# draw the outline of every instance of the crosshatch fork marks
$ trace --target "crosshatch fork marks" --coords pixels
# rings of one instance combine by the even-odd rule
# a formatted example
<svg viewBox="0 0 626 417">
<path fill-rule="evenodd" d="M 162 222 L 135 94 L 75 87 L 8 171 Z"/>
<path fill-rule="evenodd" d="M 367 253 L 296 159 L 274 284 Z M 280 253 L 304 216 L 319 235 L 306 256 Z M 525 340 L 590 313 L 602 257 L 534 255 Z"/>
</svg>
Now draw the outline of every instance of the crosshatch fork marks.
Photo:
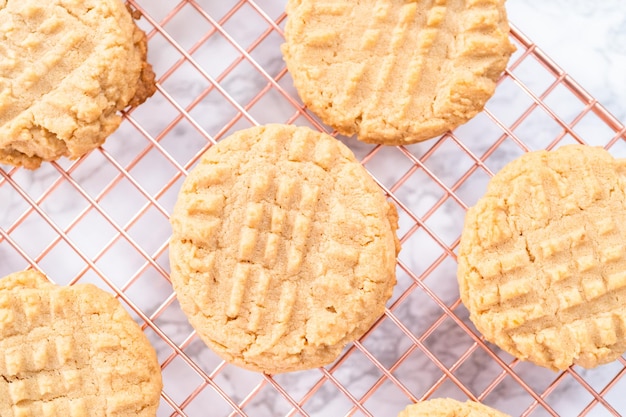
<svg viewBox="0 0 626 417">
<path fill-rule="evenodd" d="M 470 310 L 472 319 L 487 338 L 517 356 L 554 369 L 563 369 L 575 363 L 587 367 L 594 367 L 619 357 L 626 349 L 626 341 L 622 336 L 626 331 L 626 247 L 624 243 L 626 218 L 626 178 L 624 172 L 625 161 L 615 159 L 603 149 L 570 144 L 551 152 L 541 151 L 527 154 L 509 164 L 494 177 L 485 196 L 469 211 L 459 254 L 459 279 L 463 300 Z"/>
<path fill-rule="evenodd" d="M 170 245 L 171 277 L 181 305 L 202 339 L 218 353 L 244 367 L 271 372 L 308 368 L 331 362 L 346 342 L 361 332 L 382 312 L 394 282 L 396 243 L 394 233 L 396 226 L 396 213 L 385 200 L 378 187 L 348 149 L 334 138 L 304 128 L 282 125 L 268 125 L 240 131 L 209 150 L 185 181 L 172 216 L 173 235 Z M 210 270 L 196 268 L 208 253 L 213 253 Z M 220 203 L 207 210 L 199 210 L 198 199 Z M 215 175 L 211 172 L 225 165 L 238 174 Z M 351 308 L 350 303 L 359 304 L 360 308 Z"/>
<path fill-rule="evenodd" d="M 507 38 L 508 26 L 503 1 L 437 0 L 410 2 L 395 0 L 372 0 L 357 2 L 337 0 L 334 7 L 311 0 L 298 1 L 290 0 L 287 7 L 288 19 L 285 31 L 286 42 L 283 52 L 295 86 L 304 103 L 324 121 L 346 135 L 357 134 L 358 138 L 366 142 L 398 145 L 432 138 L 468 120 L 481 110 L 494 91 L 496 83 L 514 49 Z"/>
<path fill-rule="evenodd" d="M 155 414 L 162 385 L 156 355 L 139 327 L 113 297 L 91 285 L 78 285 L 71 287 L 56 287 L 37 272 L 28 271 L 13 274 L 0 280 L 0 389 L 0 416 L 57 416 L 81 417 L 94 414 L 147 416 Z"/>
<path fill-rule="evenodd" d="M 596 391 L 589 385 L 593 382 L 591 378 L 598 373 L 580 373 L 576 371 L 563 377 L 555 377 L 545 381 L 541 388 L 531 387 L 524 381 L 529 373 L 534 375 L 532 367 L 518 366 L 504 367 L 505 373 L 491 384 L 484 392 L 480 392 L 482 398 L 488 397 L 497 402 L 501 400 L 501 404 L 506 404 L 516 411 L 515 415 L 520 414 L 528 415 L 537 413 L 556 416 L 559 414 L 551 408 L 547 401 L 558 410 L 559 405 L 566 401 L 571 414 L 590 415 L 604 411 L 607 415 L 620 415 L 619 411 L 606 406 L 610 403 L 615 404 L 619 408 L 617 401 L 619 396 L 618 389 L 619 385 L 623 383 L 624 372 L 619 372 L 611 382 L 600 391 L 596 385 Z M 353 386 L 366 387 L 371 386 L 364 397 L 351 398 L 345 397 L 346 410 L 352 406 L 351 412 L 362 412 L 367 416 L 369 411 L 375 415 L 375 404 L 385 403 L 388 399 L 385 381 L 382 377 L 378 382 L 370 384 L 361 379 L 347 381 L 340 378 L 323 377 L 317 384 L 309 389 L 303 388 L 301 401 L 297 398 L 292 397 L 290 388 L 295 388 L 291 383 L 292 379 L 268 379 L 270 385 L 275 385 L 278 390 L 262 388 L 262 383 L 257 390 L 252 391 L 243 403 L 239 403 L 240 397 L 235 391 L 230 390 L 232 386 L 231 382 L 244 381 L 238 377 L 233 380 L 219 377 L 213 382 L 219 394 L 216 398 L 224 403 L 223 415 L 235 413 L 251 416 L 256 415 L 256 404 L 263 404 L 269 399 L 275 404 L 285 404 L 285 407 L 293 407 L 289 414 L 299 413 L 305 416 L 313 413 L 311 408 L 327 399 L 326 392 L 327 385 L 336 386 L 346 392 L 353 392 Z M 513 27 L 512 38 L 518 42 L 523 53 L 511 69 L 512 73 L 528 64 L 542 64 L 533 68 L 530 74 L 540 77 L 550 76 L 559 77 L 553 85 L 573 93 L 570 101 L 586 107 L 585 111 L 590 108 L 599 118 L 598 124 L 616 132 L 622 131 L 624 125 L 614 118 L 586 92 L 565 72 L 555 64 L 545 52 L 540 50 L 542 41 L 537 45 Z M 346 356 L 329 371 L 335 376 L 337 372 L 351 371 L 351 363 L 378 369 L 390 377 L 392 370 L 395 374 L 408 370 L 412 365 L 414 356 L 406 355 L 398 360 L 390 371 L 374 357 L 377 351 L 364 342 L 364 346 L 348 349 Z M 175 415 L 179 410 L 181 415 L 196 415 L 191 410 L 193 403 L 198 404 L 206 401 L 202 397 L 206 390 L 192 389 L 183 389 L 181 384 L 181 397 L 172 396 L 170 389 L 165 391 L 161 410 L 168 415 Z M 149 25 L 153 23 L 164 23 L 177 16 L 181 17 L 187 11 L 186 7 L 181 8 L 181 3 L 163 4 L 163 8 L 154 6 L 154 1 L 130 1 L 136 7 L 145 8 L 144 12 L 147 16 L 141 19 Z M 470 347 L 456 365 L 471 364 L 471 360 L 479 352 L 484 357 L 481 363 L 486 369 L 492 369 L 498 359 L 492 349 L 481 340 L 475 339 L 477 344 Z M 230 9 L 220 23 L 225 23 L 230 16 L 237 16 L 238 11 L 249 6 L 272 17 L 272 7 L 259 6 L 260 2 L 232 2 L 231 6 L 225 6 L 225 9 Z M 509 387 L 511 381 L 517 381 L 516 385 L 522 394 L 529 398 L 529 402 L 523 405 L 509 401 L 497 393 L 503 393 L 502 389 Z M 464 146 L 452 153 L 453 157 L 464 158 L 468 157 L 476 160 L 479 166 L 484 166 L 483 162 L 486 157 L 481 154 L 473 154 L 470 148 Z M 394 306 L 399 308 L 397 312 L 395 308 L 387 313 L 389 317 L 395 320 L 408 335 L 409 330 L 402 325 L 399 310 L 407 306 L 408 298 L 403 301 L 405 294 L 401 294 L 400 301 Z M 558 110 L 561 104 L 553 101 L 544 102 L 545 96 L 533 97 L 531 104 L 551 111 Z M 199 379 L 208 379 L 208 375 L 212 372 L 219 374 L 230 371 L 219 363 L 215 368 L 204 368 L 206 375 L 199 367 L 195 368 Z M 184 120 L 180 123 L 173 123 L 154 132 L 155 138 L 164 137 L 178 129 L 183 128 Z M 276 29 L 267 31 L 258 37 L 259 42 L 265 39 L 268 32 L 275 36 L 278 31 L 278 25 L 284 22 L 284 15 L 279 16 L 280 10 L 276 15 L 276 23 L 269 17 L 268 22 Z M 455 383 L 469 396 L 473 393 L 479 396 L 479 391 L 472 390 L 474 379 L 466 380 L 461 379 Z M 384 146 L 373 150 L 367 159 L 376 164 L 387 158 Z M 74 161 L 72 167 L 78 171 L 93 168 L 93 158 L 88 158 L 84 160 Z M 154 300 L 164 303 L 151 318 L 158 323 L 149 323 L 150 327 L 158 326 L 159 316 L 170 305 L 168 300 Z M 585 136 L 580 137 L 573 130 L 573 124 L 568 121 L 556 120 L 564 126 L 564 135 L 568 130 L 576 140 L 587 140 Z M 137 171 L 125 170 L 120 174 L 120 178 L 129 177 L 132 181 L 134 176 L 148 173 L 149 169 L 138 167 Z M 567 389 L 570 394 L 570 399 L 551 399 L 544 396 L 551 392 L 555 392 Z M 151 120 L 142 121 L 131 116 L 132 123 L 139 129 L 151 130 Z M 399 382 L 392 378 L 392 390 L 395 385 L 406 394 L 406 401 L 417 401 L 408 390 Z M 169 74 L 183 76 L 187 73 L 185 68 L 174 66 L 166 75 L 161 78 L 161 82 L 165 82 Z M 433 384 L 424 386 L 429 392 L 447 388 L 447 384 L 440 384 L 448 379 L 443 378 Z M 294 98 L 281 90 L 281 95 L 276 102 L 288 106 L 294 102 Z M 516 125 L 527 116 L 520 112 L 515 115 L 521 120 L 502 121 L 496 120 L 503 128 L 511 124 Z M 308 112 L 294 108 L 294 118 L 298 116 L 307 118 L 310 123 L 315 123 Z M 431 151 L 436 154 L 437 150 L 441 151 L 450 141 L 433 142 Z M 18 219 L 13 222 L 8 218 L 4 224 L 10 229 L 21 226 L 25 219 Z M 494 143 L 489 155 L 494 149 L 496 152 L 508 149 L 505 143 L 499 141 Z M 168 183 L 162 183 L 164 187 L 162 193 L 170 192 L 178 188 L 178 183 Z M 160 31 L 166 36 L 170 36 L 167 25 L 154 30 L 155 39 L 160 37 Z M 428 286 L 428 280 L 438 277 L 437 271 L 430 270 L 422 277 Z M 182 356 L 174 353 L 166 360 L 166 364 L 175 358 L 190 361 L 183 351 L 179 351 Z M 230 129 L 237 119 L 223 119 L 223 131 Z M 466 176 L 457 183 L 460 187 L 473 185 L 473 180 Z M 620 137 L 615 137 L 611 142 L 608 137 L 601 143 L 610 147 L 615 142 L 619 145 L 622 141 Z M 133 305 L 133 309 L 140 309 L 141 304 L 134 298 L 132 292 L 128 292 L 126 301 L 132 304 L 134 299 L 139 305 Z M 546 139 L 545 146 L 552 146 L 563 136 L 559 133 L 558 137 Z M 83 250 L 89 253 L 90 246 L 78 245 L 74 248 L 80 255 Z M 521 81 L 517 79 L 516 91 L 521 92 L 523 88 L 529 88 Z M 425 329 L 425 333 L 438 332 L 437 323 Z M 469 137 L 460 131 L 458 137 L 453 135 L 452 139 L 462 141 Z M 231 25 L 232 31 L 226 26 L 223 33 L 236 35 L 236 27 Z M 118 160 L 112 159 L 110 164 L 119 164 L 127 168 L 125 164 L 125 158 Z M 149 159 L 138 153 L 134 160 L 133 165 L 138 161 L 145 161 Z M 174 45 L 182 51 L 185 50 L 171 38 L 165 45 Z M 138 272 L 130 282 L 140 284 L 140 276 Z M 401 188 L 406 179 L 400 179 L 393 187 Z M 431 210 L 435 214 L 443 214 L 442 208 L 435 207 Z M 578 379 L 580 383 L 576 383 L 576 389 L 572 390 L 572 377 Z M 332 409 L 333 402 L 326 403 L 322 410 Z M 19 243 L 15 246 L 27 250 L 30 246 Z M 610 372 L 613 367 L 609 366 L 605 371 L 600 371 L 600 374 L 608 376 L 605 372 Z M 196 262 L 196 266 L 201 269 L 205 268 L 204 262 Z M 372 356 L 371 361 L 361 357 L 363 353 Z M 261 90 L 257 92 L 257 97 L 264 97 L 265 91 Z M 19 174 L 23 171 L 19 170 L 13 172 L 7 171 L 7 175 Z M 256 65 L 258 61 L 245 57 L 252 64 Z M 7 240 L 2 241 L 5 245 L 11 241 L 10 232 Z M 372 335 L 376 337 L 380 334 L 380 330 L 375 330 Z M 247 44 L 236 45 L 243 51 Z M 191 61 L 181 59 L 178 64 L 188 63 Z M 166 344 L 165 340 L 160 340 L 157 336 L 157 343 Z M 572 397 L 580 398 L 579 402 L 570 401 Z M 51 186 L 45 191 L 49 192 L 57 188 Z M 227 76 L 232 68 L 224 72 L 223 77 Z M 180 379 L 172 379 L 172 383 L 178 383 Z M 336 391 L 337 395 L 342 396 L 340 389 Z M 205 134 L 207 142 L 212 138 Z M 198 2 L 191 2 L 199 8 Z M 411 205 L 406 210 L 414 210 Z M 531 404 L 531 396 L 536 399 Z M 179 105 L 170 97 L 173 104 Z M 410 231 L 405 238 L 412 236 Z M 79 279 L 81 275 L 76 275 L 75 280 Z M 167 16 L 162 20 L 158 21 L 162 16 Z M 462 368 L 456 374 L 461 375 Z M 298 378 L 298 387 L 302 381 Z M 149 15 L 154 11 L 154 18 Z M 8 188 L 6 181 L 3 188 Z M 621 368 L 620 364 L 616 363 L 617 368 Z M 17 260 L 22 258 L 16 254 Z M 433 346 L 425 346 L 430 350 Z M 160 337 L 167 338 L 163 333 Z M 0 177 L 0 187 L 3 181 Z M 24 188 L 27 193 L 30 188 Z M 464 332 L 457 327 L 458 332 Z M 455 250 L 452 245 L 450 251 Z M 556 142 L 550 143 L 553 138 Z M 47 208 L 42 207 L 45 213 Z M 378 178 L 384 180 L 385 176 Z M 543 395 L 540 390 L 544 388 Z M 186 345 L 181 345 L 182 350 Z M 198 355 L 197 360 L 202 360 Z"/>
<path fill-rule="evenodd" d="M 3 62 L 0 66 L 0 75 L 5 71 L 14 71 L 19 75 L 11 78 L 5 78 L 3 82 L 10 80 L 10 85 L 2 85 L 1 93 L 12 95 L 13 100 L 0 100 L 0 127 L 28 108 L 38 99 L 59 86 L 65 76 L 78 68 L 93 49 L 93 38 L 80 36 L 79 30 L 67 31 L 64 27 L 82 28 L 86 33 L 88 29 L 85 25 L 62 8 L 56 9 L 55 15 L 45 19 L 38 18 L 37 11 L 20 10 L 11 5 L 0 10 L 0 20 L 5 30 L 1 52 Z M 27 58 L 18 57 L 20 49 L 28 47 L 29 53 Z M 2 103 L 11 104 L 7 107 L 2 107 Z M 19 4 L 18 0 L 9 3 Z M 45 14 L 39 14 L 42 18 Z"/>
</svg>

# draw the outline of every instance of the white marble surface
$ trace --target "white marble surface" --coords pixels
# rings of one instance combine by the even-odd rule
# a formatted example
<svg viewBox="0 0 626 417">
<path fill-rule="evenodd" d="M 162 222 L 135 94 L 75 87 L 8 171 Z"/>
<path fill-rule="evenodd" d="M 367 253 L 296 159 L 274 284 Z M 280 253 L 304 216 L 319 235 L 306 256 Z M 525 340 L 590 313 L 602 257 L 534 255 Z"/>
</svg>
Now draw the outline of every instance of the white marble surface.
<svg viewBox="0 0 626 417">
<path fill-rule="evenodd" d="M 626 37 L 626 3 L 621 0 L 608 0 L 600 2 L 585 0 L 508 0 L 507 7 L 511 21 L 545 51 L 565 70 L 601 103 L 605 106 L 620 120 L 626 120 Z"/>
<path fill-rule="evenodd" d="M 61 161 L 32 172 L 4 167 L 0 184 L 0 276 L 31 266 L 41 269 L 58 283 L 91 282 L 122 295 L 134 317 L 149 316 L 166 338 L 159 337 L 151 325 L 145 330 L 158 352 L 163 368 L 165 396 L 188 416 L 226 416 L 235 412 L 224 396 L 239 404 L 248 416 L 302 415 L 276 388 L 280 386 L 305 413 L 312 416 L 368 415 L 394 416 L 415 398 L 449 396 L 463 400 L 469 395 L 512 415 L 551 415 L 541 404 L 526 412 L 535 399 L 480 347 L 473 349 L 474 340 L 447 313 L 471 328 L 465 308 L 457 303 L 456 264 L 444 248 L 455 244 L 462 227 L 464 209 L 454 198 L 448 198 L 432 214 L 430 209 L 446 195 L 445 187 L 452 188 L 460 201 L 469 206 L 481 195 L 490 176 L 482 169 L 476 171 L 459 186 L 457 182 L 476 162 L 461 149 L 461 144 L 480 158 L 534 101 L 511 78 L 503 82 L 487 108 L 503 125 L 499 126 L 484 113 L 455 132 L 456 140 L 445 138 L 407 147 L 404 152 L 394 147 L 380 148 L 365 167 L 424 223 L 418 229 L 410 215 L 401 209 L 401 235 L 406 237 L 400 260 L 414 275 L 423 278 L 423 289 L 400 267 L 397 286 L 390 304 L 391 312 L 370 335 L 363 339 L 330 374 L 319 370 L 274 376 L 273 380 L 223 363 L 196 338 L 177 305 L 168 281 L 167 242 L 170 230 L 167 219 L 186 169 L 208 144 L 206 136 L 216 139 L 253 123 L 286 122 L 309 124 L 271 82 L 269 92 L 254 104 L 249 101 L 285 68 L 278 47 L 283 41 L 275 29 L 248 53 L 244 51 L 271 26 L 250 2 L 202 0 L 178 3 L 170 0 L 136 0 L 147 16 L 139 24 L 150 33 L 155 22 L 177 43 L 174 47 L 159 29 L 151 35 L 149 56 L 161 81 L 160 90 L 149 102 L 138 108 L 104 146 L 77 163 Z M 605 0 L 600 4 L 586 0 L 508 0 L 509 19 L 621 121 L 626 121 L 626 5 L 623 0 Z M 584 383 L 599 392 L 625 367 L 618 362 L 589 371 L 577 368 L 561 375 L 524 363 L 514 363 L 515 373 L 539 395 L 557 380 L 556 388 L 543 399 L 561 417 L 580 414 L 593 399 Z M 513 130 L 517 139 L 530 149 L 546 148 L 564 129 L 540 110 Z M 512 72 L 539 97 L 555 78 L 529 56 Z M 607 145 L 617 134 L 598 118 L 589 116 L 573 127 L 577 135 L 590 144 Z M 563 88 L 558 88 L 544 100 L 556 114 L 569 124 L 585 105 Z M 514 140 L 506 139 L 484 163 L 493 173 L 524 151 Z M 626 378 L 603 395 L 605 402 L 626 416 Z M 282 15 L 285 0 L 258 0 L 253 4 L 272 20 Z M 341 138 L 362 159 L 374 148 L 350 138 Z M 173 349 L 175 343 L 210 378 L 207 382 Z M 277 80 L 277 85 L 298 100 L 288 75 Z M 158 416 L 169 416 L 175 411 L 164 397 Z M 601 404 L 593 406 L 587 416 L 611 415 Z M 623 137 L 610 151 L 626 157 Z M 513 358 L 488 345 L 508 365 Z M 241 5 L 231 18 L 223 18 L 235 5 Z M 355 407 L 350 395 L 361 402 L 366 412 Z M 173 9 L 180 10 L 172 20 L 164 20 Z M 440 323 L 432 333 L 423 334 L 434 323 Z M 393 187 L 405 174 L 408 178 L 401 186 Z M 192 56 L 195 66 L 182 58 Z M 524 51 L 521 45 L 513 61 Z M 228 36 L 242 48 L 231 45 Z M 168 73 L 181 58 L 180 66 Z M 566 135 L 562 143 L 574 140 Z M 222 73 L 232 65 L 229 75 Z"/>
</svg>

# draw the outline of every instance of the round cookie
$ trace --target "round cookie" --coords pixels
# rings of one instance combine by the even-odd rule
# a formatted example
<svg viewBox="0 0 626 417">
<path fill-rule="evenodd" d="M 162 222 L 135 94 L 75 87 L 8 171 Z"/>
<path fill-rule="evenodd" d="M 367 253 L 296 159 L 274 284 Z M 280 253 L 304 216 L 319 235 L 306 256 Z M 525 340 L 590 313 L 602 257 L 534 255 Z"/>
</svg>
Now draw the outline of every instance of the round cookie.
<svg viewBox="0 0 626 417">
<path fill-rule="evenodd" d="M 467 213 L 458 256 L 458 276 L 461 297 L 470 312 L 470 318 L 485 338 L 518 358 L 555 370 L 562 370 L 574 364 L 589 368 L 614 360 L 626 351 L 626 161 L 613 158 L 605 149 L 578 145 L 568 145 L 551 152 L 539 151 L 526 154 L 506 166 L 490 180 L 486 194 Z"/>
<path fill-rule="evenodd" d="M 0 0 L 0 55 L 2 59 L 0 63 L 0 162 L 33 169 L 39 167 L 42 161 L 53 161 L 63 156 L 77 158 L 100 145 L 122 123 L 118 110 L 139 104 L 155 92 L 154 73 L 146 62 L 147 46 L 145 34 L 137 28 L 129 11 L 121 0 L 54 0 L 50 1 L 30 0 Z"/>
<path fill-rule="evenodd" d="M 420 402 L 407 406 L 397 417 L 511 417 L 506 414 L 477 402 L 471 401 L 462 402 L 449 398 L 440 398 Z"/>
<path fill-rule="evenodd" d="M 397 217 L 395 207 L 386 201 L 380 189 L 347 147 L 332 137 L 307 128 L 282 125 L 268 125 L 239 131 L 208 150 L 184 182 L 171 218 L 173 233 L 170 243 L 171 279 L 182 308 L 202 340 L 225 360 L 248 369 L 270 373 L 293 371 L 323 366 L 335 360 L 345 345 L 361 336 L 383 312 L 395 282 L 395 261 L 399 245 L 396 235 Z"/>
<path fill-rule="evenodd" d="M 304 103 L 326 123 L 346 135 L 356 134 L 361 141 L 390 145 L 410 144 L 437 136 L 466 122 L 482 110 L 486 102 L 494 94 L 496 83 L 514 49 L 508 38 L 509 28 L 503 0 L 476 1 L 456 0 L 417 1 L 397 0 L 335 0 L 321 2 L 317 0 L 289 0 L 287 6 L 288 17 L 282 51 L 296 88 Z"/>
<path fill-rule="evenodd" d="M 141 330 L 115 298 L 91 284 L 62 287 L 54 285 L 38 272 L 29 271 L 12 274 L 0 280 L 0 416 L 101 416 L 105 417 L 156 416 L 162 384 L 159 364 L 154 350 Z"/>
</svg>

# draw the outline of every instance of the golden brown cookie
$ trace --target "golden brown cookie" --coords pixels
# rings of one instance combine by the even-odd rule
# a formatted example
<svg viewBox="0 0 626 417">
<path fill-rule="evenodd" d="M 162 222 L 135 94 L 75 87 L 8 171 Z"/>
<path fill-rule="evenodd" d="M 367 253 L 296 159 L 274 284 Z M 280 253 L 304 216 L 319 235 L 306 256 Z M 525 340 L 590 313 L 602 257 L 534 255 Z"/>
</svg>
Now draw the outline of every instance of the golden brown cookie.
<svg viewBox="0 0 626 417">
<path fill-rule="evenodd" d="M 304 103 L 326 123 L 347 135 L 356 134 L 361 141 L 391 145 L 409 144 L 437 136 L 467 121 L 480 112 L 495 90 L 495 83 L 504 69 L 514 49 L 508 38 L 509 28 L 503 0 L 436 0 L 432 1 L 376 0 L 353 1 L 349 0 L 289 0 L 287 6 L 288 19 L 286 24 L 283 54 L 297 90 Z"/>
<path fill-rule="evenodd" d="M 0 162 L 35 169 L 44 161 L 53 161 L 63 156 L 77 158 L 100 145 L 120 125 L 121 117 L 117 112 L 128 106 L 140 104 L 155 92 L 154 73 L 146 61 L 147 47 L 145 34 L 138 29 L 122 0 L 50 0 L 0 0 L 0 107 Z"/>
<path fill-rule="evenodd" d="M 528 153 L 504 167 L 490 182 L 486 194 L 468 211 L 460 244 L 458 275 L 461 297 L 470 312 L 470 318 L 485 338 L 517 357 L 554 370 L 567 368 L 574 363 L 589 368 L 614 360 L 626 352 L 626 161 L 613 158 L 605 149 L 570 144 L 551 152 L 541 151 Z"/>
<path fill-rule="evenodd" d="M 115 298 L 90 284 L 61 287 L 52 284 L 38 272 L 29 271 L 12 274 L 0 280 L 0 415 L 4 417 L 32 416 L 105 417 L 156 416 L 162 384 L 159 364 L 154 350 L 141 330 Z"/>
<path fill-rule="evenodd" d="M 510 416 L 492 408 L 473 401 L 460 402 L 450 398 L 440 398 L 420 402 L 406 407 L 397 417 L 510 417 Z"/>
<path fill-rule="evenodd" d="M 360 337 L 382 313 L 395 283 L 395 261 L 399 245 L 396 237 L 397 217 L 395 207 L 386 201 L 380 189 L 347 147 L 332 137 L 307 128 L 281 125 L 269 125 L 240 131 L 209 149 L 185 181 L 171 218 L 173 230 L 170 247 L 171 278 L 182 308 L 204 342 L 226 360 L 249 369 L 273 373 L 312 368 L 331 363 L 347 343 Z"/>
</svg>

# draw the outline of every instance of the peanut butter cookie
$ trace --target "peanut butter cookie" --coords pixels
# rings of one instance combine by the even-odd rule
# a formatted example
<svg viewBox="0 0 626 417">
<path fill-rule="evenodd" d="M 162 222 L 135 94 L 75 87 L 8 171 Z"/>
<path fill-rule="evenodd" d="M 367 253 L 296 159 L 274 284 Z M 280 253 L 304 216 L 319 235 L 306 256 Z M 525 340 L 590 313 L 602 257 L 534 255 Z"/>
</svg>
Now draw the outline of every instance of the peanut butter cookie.
<svg viewBox="0 0 626 417">
<path fill-rule="evenodd" d="M 117 300 L 107 293 L 90 284 L 61 287 L 54 285 L 38 272 L 30 271 L 12 274 L 0 280 L 0 415 L 4 417 L 31 416 L 66 416 L 75 417 L 100 416 L 105 417 L 156 416 L 162 386 L 160 369 L 155 352 L 142 331 Z"/>
<path fill-rule="evenodd" d="M 182 308 L 204 342 L 227 361 L 252 370 L 274 373 L 312 368 L 332 363 L 347 343 L 360 337 L 382 313 L 395 283 L 395 262 L 399 244 L 396 237 L 397 217 L 395 207 L 386 201 L 380 189 L 347 147 L 332 137 L 306 128 L 281 125 L 267 125 L 238 132 L 209 149 L 185 181 L 171 218 L 173 233 L 170 244 L 171 278 Z"/>
<path fill-rule="evenodd" d="M 285 31 L 284 58 L 297 90 L 304 103 L 326 123 L 347 135 L 356 134 L 361 141 L 391 145 L 409 144 L 437 136 L 467 121 L 480 112 L 494 92 L 496 83 L 514 49 L 508 38 L 509 28 L 503 0 L 444 0 L 424 1 L 392 0 L 324 0 L 289 0 L 287 6 L 288 19 Z"/>
<path fill-rule="evenodd" d="M 490 407 L 484 405 L 473 401 L 460 402 L 450 398 L 439 398 L 420 402 L 409 406 L 398 415 L 398 417 L 511 417 L 503 413 Z"/>
<path fill-rule="evenodd" d="M 568 145 L 551 152 L 541 151 L 528 153 L 504 167 L 490 182 L 486 194 L 468 211 L 460 245 L 458 275 L 461 297 L 470 312 L 470 318 L 485 338 L 517 357 L 554 370 L 562 370 L 574 364 L 589 368 L 614 360 L 626 350 L 626 161 L 615 159 L 604 149 L 579 145 Z"/>
<path fill-rule="evenodd" d="M 154 74 L 146 62 L 147 46 L 145 34 L 137 28 L 129 11 L 121 0 L 83 0 L 79 1 L 59 0 L 0 0 L 0 118 L 0 162 L 33 169 L 39 167 L 42 161 L 53 161 L 63 156 L 77 158 L 102 144 L 122 121 L 118 111 L 141 103 L 155 91 Z"/>
</svg>

